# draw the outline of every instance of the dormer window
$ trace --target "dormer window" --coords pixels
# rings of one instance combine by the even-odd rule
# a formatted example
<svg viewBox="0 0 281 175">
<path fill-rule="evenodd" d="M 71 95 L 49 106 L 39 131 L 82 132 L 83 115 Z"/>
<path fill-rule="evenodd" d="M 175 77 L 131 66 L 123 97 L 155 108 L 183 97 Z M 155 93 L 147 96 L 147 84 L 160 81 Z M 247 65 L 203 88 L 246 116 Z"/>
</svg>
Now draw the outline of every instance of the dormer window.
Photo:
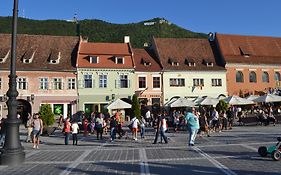
<svg viewBox="0 0 281 175">
<path fill-rule="evenodd" d="M 203 61 L 203 65 L 204 64 L 208 67 L 213 67 L 213 61 L 212 60 L 204 59 Z"/>
<path fill-rule="evenodd" d="M 48 59 L 50 65 L 51 64 L 59 64 L 59 63 L 61 56 L 61 52 L 53 51 L 52 51 Z"/>
<path fill-rule="evenodd" d="M 240 47 L 239 46 L 240 53 L 241 55 L 247 58 L 250 57 L 251 54 L 250 53 L 248 50 L 248 49 Z"/>
<path fill-rule="evenodd" d="M 124 64 L 124 58 L 122 57 L 115 57 L 115 63 L 118 64 Z"/>
<path fill-rule="evenodd" d="M 89 62 L 93 64 L 97 64 L 99 61 L 99 57 L 97 56 L 89 56 Z"/>
<path fill-rule="evenodd" d="M 25 53 L 22 58 L 22 62 L 26 64 L 32 63 L 35 53 L 35 51 L 29 51 L 25 52 Z"/>
<path fill-rule="evenodd" d="M 195 67 L 196 65 L 194 60 L 192 59 L 190 59 L 186 58 L 185 60 L 185 64 L 189 66 L 190 67 Z"/>
<path fill-rule="evenodd" d="M 5 63 L 10 53 L 10 49 L 8 52 L 4 53 L 6 55 L 2 55 L 1 53 L 0 62 L 1 63 Z"/>
<path fill-rule="evenodd" d="M 141 60 L 141 64 L 143 64 L 145 66 L 151 66 L 151 62 L 147 61 L 142 58 Z"/>
<path fill-rule="evenodd" d="M 173 66 L 179 66 L 179 62 L 178 62 L 175 60 L 171 58 L 169 58 L 168 63 L 169 63 Z"/>
</svg>

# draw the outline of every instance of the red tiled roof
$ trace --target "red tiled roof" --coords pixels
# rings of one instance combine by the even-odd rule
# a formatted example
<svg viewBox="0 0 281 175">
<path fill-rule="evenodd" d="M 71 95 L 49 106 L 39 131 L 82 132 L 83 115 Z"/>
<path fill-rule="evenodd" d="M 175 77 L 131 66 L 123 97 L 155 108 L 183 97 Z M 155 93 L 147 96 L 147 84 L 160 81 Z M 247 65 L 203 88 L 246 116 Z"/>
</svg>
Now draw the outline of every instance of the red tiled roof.
<svg viewBox="0 0 281 175">
<path fill-rule="evenodd" d="M 79 41 L 79 37 L 65 36 L 55 36 L 39 35 L 35 35 L 17 34 L 17 43 L 16 62 L 17 70 L 26 70 L 51 71 L 75 71 L 75 64 L 76 60 Z M 0 58 L 6 57 L 5 56 L 11 48 L 11 34 L 0 34 Z M 4 69 L 6 70 L 10 68 L 10 62 L 11 52 L 8 58 L 4 63 L 0 63 L 0 69 Z M 60 59 L 58 64 L 50 64 L 49 61 L 52 58 L 58 58 L 59 53 L 60 51 Z M 31 59 L 29 58 L 33 57 L 32 63 L 23 63 L 23 59 Z"/>
<path fill-rule="evenodd" d="M 124 69 L 128 68 L 130 69 L 134 68 L 133 60 L 132 55 L 132 51 L 131 47 L 129 43 L 95 43 L 81 42 L 80 44 L 77 62 L 77 67 L 92 68 L 109 68 Z M 89 56 L 98 56 L 99 58 L 99 62 L 94 64 L 89 62 Z M 115 58 L 116 56 L 125 58 L 124 59 L 124 64 L 116 64 L 115 62 Z"/>
<path fill-rule="evenodd" d="M 164 70 L 181 70 L 185 71 L 190 70 L 224 70 L 224 68 L 216 64 L 216 60 L 211 46 L 207 39 L 179 38 L 181 39 L 175 38 L 154 38 L 154 41 L 159 58 Z M 206 60 L 213 63 L 213 66 L 206 66 Z M 188 66 L 188 62 L 195 63 L 195 66 Z M 172 63 L 179 63 L 177 64 L 172 65 Z"/>
<path fill-rule="evenodd" d="M 221 53 L 226 63 L 235 63 L 256 64 L 281 64 L 281 38 L 274 37 L 256 36 L 244 36 L 238 35 L 220 34 L 216 33 L 216 39 L 218 43 Z"/>
<path fill-rule="evenodd" d="M 144 48 L 146 49 L 133 49 L 135 64 L 136 71 L 153 72 L 158 72 L 162 70 L 161 66 L 160 65 L 156 60 L 156 57 L 152 50 L 148 48 Z"/>
</svg>

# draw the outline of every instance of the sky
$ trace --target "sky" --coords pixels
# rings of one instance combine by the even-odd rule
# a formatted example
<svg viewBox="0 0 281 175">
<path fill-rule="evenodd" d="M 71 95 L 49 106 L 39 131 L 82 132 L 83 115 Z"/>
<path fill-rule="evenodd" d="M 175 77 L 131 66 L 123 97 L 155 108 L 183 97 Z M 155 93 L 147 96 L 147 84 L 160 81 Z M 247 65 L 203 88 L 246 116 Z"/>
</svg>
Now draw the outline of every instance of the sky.
<svg viewBox="0 0 281 175">
<path fill-rule="evenodd" d="M 229 34 L 281 37 L 281 0 L 19 0 L 19 16 L 39 20 L 54 19 L 71 20 L 76 12 L 79 20 L 88 19 L 97 19 L 116 24 L 136 23 L 142 21 L 158 17 L 164 18 L 181 27 L 196 32 L 201 32 L 205 33 L 214 32 Z M 14 0 L 0 0 L 0 16 L 12 16 L 13 4 Z"/>
</svg>

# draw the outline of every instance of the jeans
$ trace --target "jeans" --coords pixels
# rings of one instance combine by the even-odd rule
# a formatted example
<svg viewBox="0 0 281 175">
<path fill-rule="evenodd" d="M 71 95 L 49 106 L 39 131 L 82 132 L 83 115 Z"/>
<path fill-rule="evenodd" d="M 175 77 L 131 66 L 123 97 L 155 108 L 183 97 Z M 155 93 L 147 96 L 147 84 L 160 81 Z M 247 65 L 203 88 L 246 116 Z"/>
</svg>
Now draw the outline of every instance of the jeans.
<svg viewBox="0 0 281 175">
<path fill-rule="evenodd" d="M 188 127 L 189 135 L 189 141 L 188 139 L 189 145 L 194 145 L 195 140 L 198 132 L 198 129 Z"/>
<path fill-rule="evenodd" d="M 0 136 L 0 146 L 3 146 L 5 141 L 5 134 L 3 132 Z"/>
<path fill-rule="evenodd" d="M 70 133 L 67 133 L 66 131 L 65 136 L 65 145 L 68 145 L 69 141 Z"/>
<path fill-rule="evenodd" d="M 113 141 L 116 137 L 116 129 L 115 128 L 111 128 L 110 132 L 111 140 Z"/>
<path fill-rule="evenodd" d="M 168 143 L 167 136 L 165 135 L 165 131 L 167 130 L 160 129 L 160 139 L 162 144 L 162 139 L 164 139 L 164 142 L 167 143 Z"/>
<path fill-rule="evenodd" d="M 140 132 L 141 138 L 144 138 L 145 128 L 146 127 L 142 126 Z"/>
</svg>

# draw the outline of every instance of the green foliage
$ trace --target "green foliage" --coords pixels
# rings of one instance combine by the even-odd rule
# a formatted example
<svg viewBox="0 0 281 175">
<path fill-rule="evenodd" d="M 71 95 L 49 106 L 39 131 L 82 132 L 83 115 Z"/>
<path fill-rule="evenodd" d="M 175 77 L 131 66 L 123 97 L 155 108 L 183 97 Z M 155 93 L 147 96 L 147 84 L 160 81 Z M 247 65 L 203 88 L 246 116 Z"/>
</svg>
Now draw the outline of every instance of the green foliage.
<svg viewBox="0 0 281 175">
<path fill-rule="evenodd" d="M 136 95 L 133 95 L 132 102 L 132 117 L 135 117 L 140 118 L 141 114 L 141 111 L 139 101 Z"/>
<path fill-rule="evenodd" d="M 216 110 L 219 112 L 223 111 L 227 111 L 228 107 L 228 105 L 224 100 L 220 100 L 218 104 L 216 106 Z"/>
<path fill-rule="evenodd" d="M 151 43 L 152 37 L 167 38 L 207 38 L 207 34 L 193 32 L 180 27 L 174 24 L 168 23 L 160 23 L 161 18 L 155 18 L 150 20 L 144 21 L 138 23 L 122 24 L 114 24 L 99 20 L 89 20 L 87 19 L 79 21 L 79 33 L 83 36 L 88 37 L 89 41 L 96 42 L 123 42 L 124 36 L 130 36 L 130 42 L 134 48 L 142 48 L 144 43 Z M 34 20 L 22 18 L 19 18 L 18 23 L 18 33 L 26 34 L 47 35 L 75 36 L 77 35 L 77 24 L 74 22 L 69 22 L 61 20 Z M 12 19 L 11 17 L 0 17 L 0 33 L 11 33 Z M 145 22 L 154 22 L 154 25 L 144 25 Z"/>
<path fill-rule="evenodd" d="M 50 126 L 54 124 L 55 122 L 55 116 L 53 112 L 52 113 L 51 105 L 49 104 L 43 104 L 40 108 L 40 109 L 39 113 L 42 120 L 43 121 L 43 125 L 46 126 Z"/>
</svg>

